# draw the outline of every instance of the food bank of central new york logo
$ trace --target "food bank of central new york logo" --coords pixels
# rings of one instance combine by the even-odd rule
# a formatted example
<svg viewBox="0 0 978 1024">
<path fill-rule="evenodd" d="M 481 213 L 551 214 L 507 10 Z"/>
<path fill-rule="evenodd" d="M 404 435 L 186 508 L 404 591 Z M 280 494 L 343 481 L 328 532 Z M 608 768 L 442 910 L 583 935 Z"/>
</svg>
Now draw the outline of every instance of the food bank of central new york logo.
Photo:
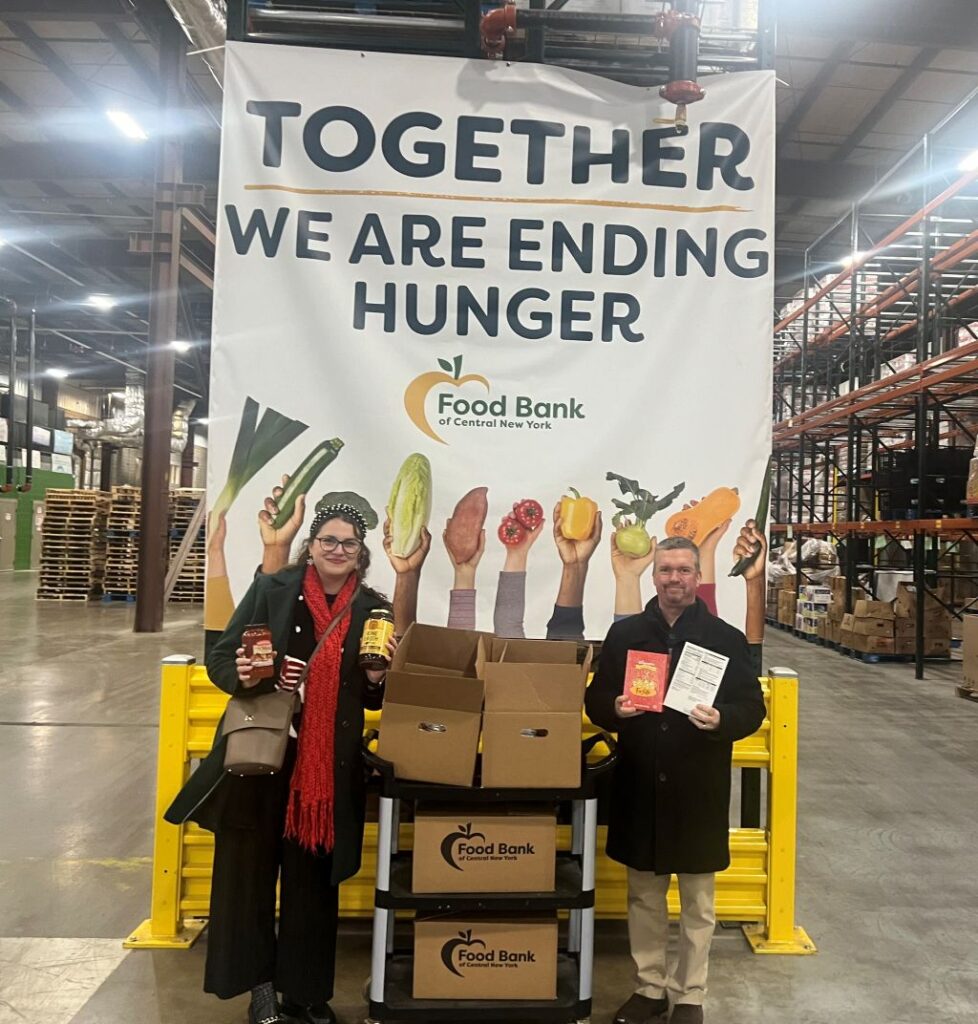
<svg viewBox="0 0 978 1024">
<path fill-rule="evenodd" d="M 479 374 L 462 374 L 462 356 L 458 355 L 452 361 L 438 359 L 439 370 L 422 373 L 409 383 L 404 393 L 404 408 L 411 422 L 425 435 L 441 444 L 448 443 L 435 429 L 428 417 L 428 398 L 434 390 L 437 398 L 437 426 L 471 427 L 505 429 L 551 430 L 556 420 L 585 420 L 584 404 L 573 396 L 561 401 L 541 401 L 530 395 L 491 397 L 491 385 L 487 378 Z M 468 398 L 457 393 L 466 384 L 476 384 L 485 390 L 487 397 Z"/>
</svg>

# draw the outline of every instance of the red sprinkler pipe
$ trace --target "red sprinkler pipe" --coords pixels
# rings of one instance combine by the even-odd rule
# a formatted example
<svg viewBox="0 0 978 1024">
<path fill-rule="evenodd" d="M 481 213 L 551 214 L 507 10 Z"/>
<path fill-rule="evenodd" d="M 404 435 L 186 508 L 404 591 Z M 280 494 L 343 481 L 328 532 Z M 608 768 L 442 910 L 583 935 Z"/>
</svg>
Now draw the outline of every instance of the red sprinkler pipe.
<svg viewBox="0 0 978 1024">
<path fill-rule="evenodd" d="M 490 59 L 503 59 L 507 38 L 515 33 L 517 26 L 517 9 L 515 5 L 515 0 L 507 0 L 505 6 L 492 10 L 481 19 L 480 31 L 483 50 Z"/>
</svg>

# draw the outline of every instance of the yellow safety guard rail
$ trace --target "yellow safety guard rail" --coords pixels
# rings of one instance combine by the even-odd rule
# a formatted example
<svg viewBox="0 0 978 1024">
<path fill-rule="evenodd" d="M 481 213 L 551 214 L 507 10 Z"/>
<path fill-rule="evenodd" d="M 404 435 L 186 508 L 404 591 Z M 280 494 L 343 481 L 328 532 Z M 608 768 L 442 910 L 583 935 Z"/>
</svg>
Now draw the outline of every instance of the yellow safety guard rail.
<svg viewBox="0 0 978 1024">
<path fill-rule="evenodd" d="M 745 922 L 744 931 L 755 953 L 807 954 L 815 952 L 815 945 L 794 921 L 798 710 L 798 678 L 791 669 L 773 669 L 770 676 L 761 679 L 768 713 L 758 732 L 734 745 L 733 766 L 762 768 L 768 772 L 766 827 L 730 829 L 731 866 L 717 876 L 716 903 L 718 920 Z M 205 669 L 188 656 L 171 656 L 162 662 L 162 678 L 151 914 L 123 943 L 128 948 L 189 948 L 207 924 L 213 853 L 213 835 L 192 824 L 175 826 L 163 821 L 163 814 L 189 776 L 193 761 L 209 753 L 216 727 L 228 697 L 210 682 Z M 369 917 L 373 911 L 377 826 L 369 822 L 365 829 L 361 871 L 340 887 L 340 913 L 347 917 Z M 601 919 L 626 917 L 626 869 L 603 855 L 605 828 L 599 828 L 599 852 L 596 871 L 596 911 Z M 674 879 L 669 895 L 670 913 L 679 914 L 678 891 Z M 411 848 L 412 825 L 401 825 L 401 849 Z M 561 827 L 557 841 L 562 848 L 569 848 L 569 828 Z M 367 712 L 366 728 L 376 728 L 381 717 L 379 712 Z M 596 731 L 584 717 L 584 736 Z"/>
</svg>

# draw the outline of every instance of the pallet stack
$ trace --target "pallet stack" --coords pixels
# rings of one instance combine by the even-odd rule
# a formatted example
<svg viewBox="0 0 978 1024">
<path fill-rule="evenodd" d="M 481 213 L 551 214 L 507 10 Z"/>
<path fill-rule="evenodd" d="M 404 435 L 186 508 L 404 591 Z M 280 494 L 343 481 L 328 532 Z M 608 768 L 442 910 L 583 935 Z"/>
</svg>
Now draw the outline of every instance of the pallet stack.
<svg viewBox="0 0 978 1024">
<path fill-rule="evenodd" d="M 101 593 L 106 559 L 106 522 L 109 506 L 109 495 L 101 491 L 62 489 L 51 489 L 46 492 L 39 585 L 37 595 L 38 600 L 84 601 Z"/>
<path fill-rule="evenodd" d="M 103 600 L 135 600 L 138 572 L 138 545 L 141 505 L 141 488 L 130 486 L 117 486 L 112 488 L 107 525 L 107 553 Z"/>
<path fill-rule="evenodd" d="M 204 597 L 206 544 L 205 539 L 205 530 L 201 527 L 175 584 L 170 600 L 174 602 L 203 602 Z M 170 549 L 169 554 L 171 565 L 190 525 L 199 504 L 203 499 L 204 491 L 198 489 L 177 489 L 171 491 L 169 509 Z"/>
</svg>

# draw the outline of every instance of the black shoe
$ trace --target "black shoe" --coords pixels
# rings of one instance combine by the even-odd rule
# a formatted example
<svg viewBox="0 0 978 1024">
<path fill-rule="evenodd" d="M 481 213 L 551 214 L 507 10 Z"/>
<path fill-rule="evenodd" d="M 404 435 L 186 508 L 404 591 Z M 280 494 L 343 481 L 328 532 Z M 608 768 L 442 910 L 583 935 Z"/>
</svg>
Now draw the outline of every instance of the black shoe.
<svg viewBox="0 0 978 1024">
<path fill-rule="evenodd" d="M 617 1012 L 614 1018 L 614 1024 L 651 1024 L 664 1019 L 669 1009 L 668 998 L 653 999 L 636 993 L 630 997 L 627 1001 Z"/>
<path fill-rule="evenodd" d="M 328 1003 L 317 1006 L 302 1005 L 291 1001 L 283 996 L 282 1010 L 288 1020 L 292 1021 L 296 1024 L 337 1024 L 337 1018 Z"/>
<path fill-rule="evenodd" d="M 248 1018 L 249 1024 L 284 1024 L 284 1019 L 280 1012 L 276 995 L 273 985 L 269 982 L 252 989 L 252 997 L 248 1012 Z"/>
<path fill-rule="evenodd" d="M 256 1012 L 253 1004 L 249 1006 L 248 1015 L 249 1024 L 287 1024 L 286 1019 L 277 1009 L 271 1015 L 267 1015 L 260 1017 L 256 1016 Z"/>
<path fill-rule="evenodd" d="M 703 1024 L 704 1016 L 702 1006 L 691 1004 L 678 1004 L 674 1007 L 670 1021 L 674 1024 Z"/>
</svg>

